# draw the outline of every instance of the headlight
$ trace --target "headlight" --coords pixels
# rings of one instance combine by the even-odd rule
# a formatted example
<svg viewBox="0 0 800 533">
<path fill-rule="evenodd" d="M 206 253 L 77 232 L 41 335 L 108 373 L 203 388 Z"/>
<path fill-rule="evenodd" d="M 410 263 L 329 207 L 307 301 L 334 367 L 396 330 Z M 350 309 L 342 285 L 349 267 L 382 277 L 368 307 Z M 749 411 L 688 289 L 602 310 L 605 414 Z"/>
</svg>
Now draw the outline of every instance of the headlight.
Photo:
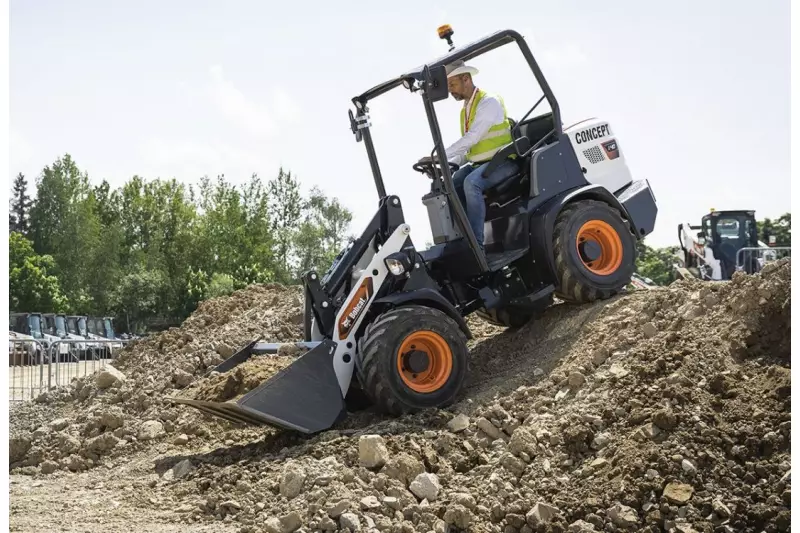
<svg viewBox="0 0 800 533">
<path fill-rule="evenodd" d="M 384 260 L 385 264 L 390 273 L 394 276 L 400 276 L 410 270 L 411 266 L 411 260 L 405 253 L 397 252 L 387 256 Z"/>
</svg>

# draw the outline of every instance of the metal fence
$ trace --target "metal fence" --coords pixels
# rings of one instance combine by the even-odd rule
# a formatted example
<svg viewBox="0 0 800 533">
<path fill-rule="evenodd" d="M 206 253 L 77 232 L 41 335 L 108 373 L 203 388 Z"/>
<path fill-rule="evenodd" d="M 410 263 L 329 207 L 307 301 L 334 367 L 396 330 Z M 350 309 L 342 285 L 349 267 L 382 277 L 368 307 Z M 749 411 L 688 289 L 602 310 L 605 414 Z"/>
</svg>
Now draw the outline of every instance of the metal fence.
<svg viewBox="0 0 800 533">
<path fill-rule="evenodd" d="M 788 257 L 790 257 L 791 247 L 745 247 L 737 251 L 736 260 L 736 271 L 744 271 L 751 274 L 757 272 L 768 263 L 774 261 Z"/>
<path fill-rule="evenodd" d="M 71 381 L 96 372 L 115 359 L 128 340 L 94 339 L 80 340 L 64 339 L 56 341 L 47 346 L 36 340 L 9 339 L 9 400 L 15 402 L 31 400 L 43 393 L 58 387 L 68 386 Z"/>
</svg>

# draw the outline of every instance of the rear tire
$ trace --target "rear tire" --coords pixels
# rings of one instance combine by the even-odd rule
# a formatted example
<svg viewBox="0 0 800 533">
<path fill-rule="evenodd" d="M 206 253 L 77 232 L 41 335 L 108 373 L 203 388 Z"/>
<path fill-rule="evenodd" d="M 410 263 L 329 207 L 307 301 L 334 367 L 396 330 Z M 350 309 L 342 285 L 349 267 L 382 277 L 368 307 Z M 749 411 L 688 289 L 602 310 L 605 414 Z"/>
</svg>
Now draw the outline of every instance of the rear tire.
<svg viewBox="0 0 800 533">
<path fill-rule="evenodd" d="M 356 373 L 365 393 L 381 412 L 397 416 L 429 408 L 445 406 L 453 402 L 461 390 L 468 372 L 468 353 L 465 336 L 458 324 L 446 314 L 436 309 L 417 305 L 409 305 L 390 310 L 376 317 L 367 327 L 359 342 L 359 348 L 356 360 Z M 416 374 L 411 370 L 411 366 L 416 366 Z"/>
<path fill-rule="evenodd" d="M 636 252 L 635 239 L 627 223 L 618 211 L 602 201 L 585 200 L 569 204 L 560 212 L 556 220 L 553 237 L 554 241 L 555 263 L 559 286 L 556 291 L 557 297 L 567 302 L 586 303 L 609 298 L 618 293 L 629 283 L 635 268 Z"/>
</svg>

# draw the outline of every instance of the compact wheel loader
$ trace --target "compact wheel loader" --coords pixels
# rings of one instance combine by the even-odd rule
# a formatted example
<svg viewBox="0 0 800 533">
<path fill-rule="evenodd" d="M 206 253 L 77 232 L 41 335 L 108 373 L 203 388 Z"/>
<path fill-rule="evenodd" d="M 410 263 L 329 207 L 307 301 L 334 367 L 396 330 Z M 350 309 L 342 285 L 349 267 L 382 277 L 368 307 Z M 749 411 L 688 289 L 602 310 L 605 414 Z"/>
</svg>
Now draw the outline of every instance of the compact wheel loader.
<svg viewBox="0 0 800 533">
<path fill-rule="evenodd" d="M 593 118 L 563 129 L 558 102 L 523 37 L 513 30 L 500 31 L 460 48 L 451 45 L 452 29 L 442 26 L 439 34 L 451 44 L 450 53 L 378 85 L 352 99 L 356 111 L 349 110 L 350 126 L 357 141 L 364 143 L 379 197 L 377 212 L 360 236 L 344 248 L 322 276 L 312 270 L 303 276 L 305 291 L 305 347 L 311 348 L 293 363 L 237 401 L 220 403 L 185 399 L 173 400 L 238 423 L 273 425 L 309 434 L 328 429 L 346 416 L 346 399 L 351 395 L 366 396 L 381 412 L 398 415 L 450 404 L 457 398 L 468 375 L 467 340 L 472 337 L 464 317 L 474 312 L 495 323 L 513 327 L 521 325 L 550 304 L 554 295 L 568 302 L 584 303 L 611 297 L 629 284 L 634 269 L 637 241 L 652 232 L 657 214 L 657 203 L 647 180 L 632 180 L 619 140 L 607 122 Z M 513 123 L 513 142 L 499 150 L 488 165 L 494 166 L 511 157 L 518 165 L 518 174 L 486 192 L 485 252 L 479 247 L 452 183 L 453 164 L 448 164 L 434 104 L 448 97 L 446 66 L 460 60 L 466 61 L 513 42 L 518 46 L 543 93 L 524 116 Z M 415 163 L 412 169 L 430 178 L 430 192 L 421 199 L 427 207 L 434 243 L 428 250 L 417 249 L 399 197 L 387 194 L 372 139 L 368 111 L 369 102 L 391 90 L 402 87 L 421 98 L 433 140 L 430 163 Z M 278 346 L 252 343 L 215 369 L 223 373 L 256 353 L 274 352 Z M 552 111 L 530 117 L 545 99 Z"/>
</svg>

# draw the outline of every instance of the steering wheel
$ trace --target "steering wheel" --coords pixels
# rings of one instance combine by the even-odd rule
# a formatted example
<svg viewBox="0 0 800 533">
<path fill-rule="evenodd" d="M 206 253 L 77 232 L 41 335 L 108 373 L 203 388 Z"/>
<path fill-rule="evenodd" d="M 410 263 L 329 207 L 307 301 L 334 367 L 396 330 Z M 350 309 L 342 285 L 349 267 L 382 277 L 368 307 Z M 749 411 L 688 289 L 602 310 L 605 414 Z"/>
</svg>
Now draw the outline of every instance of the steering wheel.
<svg viewBox="0 0 800 533">
<path fill-rule="evenodd" d="M 412 169 L 418 172 L 428 174 L 431 179 L 434 175 L 433 168 L 438 163 L 434 161 L 429 161 L 427 162 L 418 162 L 413 165 Z M 460 167 L 454 163 L 448 161 L 448 165 L 450 169 L 451 173 L 457 171 Z"/>
</svg>

